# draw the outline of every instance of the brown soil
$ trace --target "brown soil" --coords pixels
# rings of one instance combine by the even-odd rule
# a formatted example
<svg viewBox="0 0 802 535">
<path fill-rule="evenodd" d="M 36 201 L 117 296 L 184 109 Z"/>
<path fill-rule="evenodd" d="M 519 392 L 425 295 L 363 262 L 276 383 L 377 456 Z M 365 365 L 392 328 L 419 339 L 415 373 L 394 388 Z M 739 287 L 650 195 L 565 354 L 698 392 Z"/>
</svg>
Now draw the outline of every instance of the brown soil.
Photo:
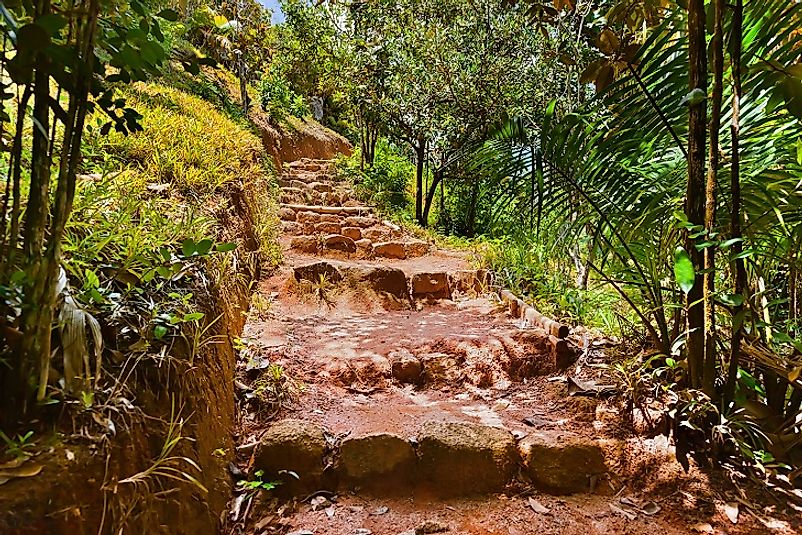
<svg viewBox="0 0 802 535">
<path fill-rule="evenodd" d="M 258 291 L 270 304 L 268 311 L 252 317 L 242 334 L 248 345 L 247 357 L 238 363 L 240 386 L 246 391 L 258 372 L 248 369 L 256 360 L 281 366 L 286 374 L 304 387 L 277 412 L 260 410 L 259 404 L 240 395 L 240 469 L 251 470 L 253 447 L 275 419 L 293 418 L 322 425 L 333 441 L 380 432 L 415 441 L 424 422 L 466 422 L 508 429 L 519 440 L 533 433 L 545 433 L 558 443 L 570 435 L 601 447 L 610 472 L 599 480 L 592 493 L 557 497 L 534 492 L 521 477 L 504 492 L 479 498 L 437 499 L 422 487 L 399 489 L 394 497 L 347 491 L 322 493 L 330 502 L 309 496 L 281 502 L 264 493 L 243 512 L 240 506 L 227 528 L 231 533 L 398 534 L 431 533 L 515 535 L 539 533 L 580 534 L 625 533 L 670 534 L 709 529 L 711 533 L 795 533 L 801 522 L 762 500 L 742 509 L 736 525 L 724 513 L 724 503 L 738 498 L 719 472 L 704 470 L 693 464 L 687 474 L 673 458 L 673 448 L 665 437 L 638 437 L 622 420 L 618 400 L 568 396 L 566 376 L 606 382 L 600 364 L 606 362 L 602 346 L 587 348 L 574 335 L 571 366 L 554 357 L 553 338 L 539 328 L 528 328 L 492 295 L 454 295 L 452 299 L 417 301 L 396 300 L 344 281 L 320 291 L 296 282 L 291 268 L 317 262 L 323 257 L 340 270 L 350 266 L 400 268 L 407 274 L 469 270 L 469 257 L 465 253 L 437 250 L 418 258 L 394 260 L 327 251 L 317 254 L 302 253 L 290 247 L 290 236 L 283 237 L 286 267 L 263 280 Z M 392 375 L 391 363 L 400 353 L 423 362 L 421 379 L 405 385 Z M 631 520 L 622 511 L 621 499 L 642 505 L 652 502 L 661 509 L 655 515 L 636 513 Z M 535 512 L 529 498 L 546 508 L 548 512 Z"/>
</svg>

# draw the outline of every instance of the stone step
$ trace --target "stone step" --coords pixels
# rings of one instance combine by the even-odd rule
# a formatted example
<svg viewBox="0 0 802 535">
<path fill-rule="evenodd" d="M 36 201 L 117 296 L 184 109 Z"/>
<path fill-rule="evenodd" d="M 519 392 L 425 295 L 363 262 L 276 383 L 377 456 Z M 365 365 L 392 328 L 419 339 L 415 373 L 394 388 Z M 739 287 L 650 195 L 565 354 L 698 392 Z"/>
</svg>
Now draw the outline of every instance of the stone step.
<svg viewBox="0 0 802 535">
<path fill-rule="evenodd" d="M 592 491 L 597 480 L 609 471 L 604 451 L 599 442 L 570 432 L 546 430 L 532 431 L 519 439 L 504 427 L 451 419 L 433 415 L 417 422 L 406 432 L 375 430 L 349 433 L 331 429 L 311 420 L 287 419 L 273 424 L 262 437 L 255 449 L 254 468 L 263 470 L 269 477 L 280 477 L 280 472 L 289 470 L 299 475 L 297 480 L 287 480 L 281 488 L 282 493 L 299 495 L 320 490 L 362 490 L 374 495 L 396 495 L 422 488 L 443 497 L 478 495 L 502 491 L 515 482 L 527 484 L 541 491 L 562 495 Z M 345 435 L 334 447 L 325 437 Z M 388 416 L 378 406 L 374 417 Z"/>
<path fill-rule="evenodd" d="M 286 208 L 299 212 L 299 211 L 314 212 L 322 214 L 334 214 L 357 215 L 368 215 L 373 213 L 373 208 L 368 206 L 332 206 L 310 205 L 287 203 L 282 203 L 280 207 L 281 209 Z"/>
</svg>

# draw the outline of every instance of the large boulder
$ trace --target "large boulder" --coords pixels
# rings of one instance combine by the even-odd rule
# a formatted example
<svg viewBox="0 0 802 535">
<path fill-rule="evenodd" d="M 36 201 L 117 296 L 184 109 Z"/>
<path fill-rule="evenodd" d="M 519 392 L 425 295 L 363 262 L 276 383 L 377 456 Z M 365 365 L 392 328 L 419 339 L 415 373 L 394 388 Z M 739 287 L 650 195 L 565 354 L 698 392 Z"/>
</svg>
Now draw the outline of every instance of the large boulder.
<svg viewBox="0 0 802 535">
<path fill-rule="evenodd" d="M 410 442 L 396 435 L 388 433 L 375 433 L 343 440 L 340 447 L 339 468 L 341 481 L 350 487 L 357 486 L 386 495 L 395 493 L 415 480 L 417 459 L 415 452 Z"/>
<path fill-rule="evenodd" d="M 525 473 L 535 487 L 541 490 L 558 494 L 568 494 L 591 491 L 592 480 L 608 471 L 606 466 L 603 452 L 600 446 L 591 439 L 580 437 L 567 432 L 539 430 L 530 434 L 521 441 L 518 446 L 523 462 Z"/>
<path fill-rule="evenodd" d="M 445 272 L 437 272 L 435 273 L 417 273 L 411 276 L 411 289 L 413 298 L 423 298 L 446 299 L 452 298 L 448 276 Z"/>
<path fill-rule="evenodd" d="M 500 491 L 514 479 L 518 465 L 518 454 L 514 437 L 509 431 L 491 426 L 469 423 L 448 423 L 431 421 L 423 424 L 422 429 L 418 436 L 419 469 L 422 478 L 425 478 L 435 491 L 441 494 L 450 496 L 475 494 Z"/>
<path fill-rule="evenodd" d="M 320 488 L 324 467 L 324 456 L 326 452 L 326 441 L 323 428 L 316 424 L 302 420 L 288 419 L 273 424 L 262 437 L 256 449 L 254 459 L 254 469 L 265 471 L 265 480 L 275 478 L 283 482 L 280 489 L 284 494 L 295 494 L 316 490 Z M 283 471 L 293 471 L 300 479 L 296 479 Z"/>
</svg>

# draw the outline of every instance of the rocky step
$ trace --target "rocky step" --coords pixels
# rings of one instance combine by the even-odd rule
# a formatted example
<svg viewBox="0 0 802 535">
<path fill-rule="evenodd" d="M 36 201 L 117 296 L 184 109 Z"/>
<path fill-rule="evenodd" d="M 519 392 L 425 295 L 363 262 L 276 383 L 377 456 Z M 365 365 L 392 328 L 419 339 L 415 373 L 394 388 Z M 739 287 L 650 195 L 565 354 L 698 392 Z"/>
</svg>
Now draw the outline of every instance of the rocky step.
<svg viewBox="0 0 802 535">
<path fill-rule="evenodd" d="M 337 232 L 339 225 L 332 223 L 319 223 L 314 226 L 315 235 L 295 235 L 290 242 L 290 248 L 309 254 L 316 254 L 331 251 L 341 252 L 350 254 L 360 252 L 363 258 L 409 259 L 425 256 L 430 250 L 430 245 L 423 241 L 409 241 L 373 242 L 367 238 L 356 239 Z M 352 236 L 356 236 L 355 227 L 346 227 Z M 304 232 L 303 228 L 299 230 L 296 224 L 289 229 Z M 343 228 L 339 226 L 339 231 L 343 233 Z"/>
<path fill-rule="evenodd" d="M 450 299 L 456 295 L 462 295 L 471 293 L 478 294 L 488 289 L 488 273 L 484 270 L 458 270 L 446 272 L 406 272 L 400 268 L 387 266 L 354 265 L 332 260 L 307 263 L 293 268 L 293 276 L 297 282 L 306 281 L 317 282 L 323 277 L 331 283 L 335 284 L 346 281 L 369 288 L 378 293 L 386 293 L 400 299 L 412 300 L 423 299 Z"/>
<path fill-rule="evenodd" d="M 301 190 L 294 188 L 282 188 L 282 192 L 280 199 L 282 204 L 296 205 L 301 204 L 305 205 L 334 206 L 342 206 L 347 204 L 351 196 L 347 193 L 323 193 L 310 189 Z"/>
<path fill-rule="evenodd" d="M 299 495 L 322 490 L 365 490 L 374 495 L 395 495 L 421 488 L 442 496 L 463 496 L 499 492 L 517 482 L 554 494 L 571 494 L 591 491 L 600 477 L 608 472 L 604 451 L 596 441 L 563 431 L 536 430 L 517 436 L 502 427 L 464 421 L 450 421 L 437 418 L 423 421 L 405 433 L 376 430 L 368 432 L 339 432 L 312 421 L 297 419 L 282 420 L 272 425 L 255 447 L 254 468 L 264 470 L 267 475 L 285 480 L 280 490 L 285 493 Z M 298 475 L 298 480 L 280 476 L 288 470 Z M 338 442 L 330 439 L 335 436 L 344 437 Z"/>
<path fill-rule="evenodd" d="M 311 205 L 288 203 L 282 203 L 279 210 L 288 209 L 296 212 L 312 212 L 320 214 L 354 215 L 361 216 L 370 216 L 373 212 L 373 208 L 368 206 L 344 206 L 338 207 L 315 205 Z"/>
</svg>

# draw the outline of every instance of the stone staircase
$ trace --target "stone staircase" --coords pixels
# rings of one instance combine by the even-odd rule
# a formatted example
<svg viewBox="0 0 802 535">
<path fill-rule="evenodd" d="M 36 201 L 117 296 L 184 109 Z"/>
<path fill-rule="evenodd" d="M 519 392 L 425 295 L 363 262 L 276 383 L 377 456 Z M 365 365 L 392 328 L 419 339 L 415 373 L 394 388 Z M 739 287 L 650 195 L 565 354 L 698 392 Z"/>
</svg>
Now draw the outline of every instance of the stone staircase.
<svg viewBox="0 0 802 535">
<path fill-rule="evenodd" d="M 275 492 L 286 497 L 346 495 L 372 497 L 406 496 L 415 504 L 423 496 L 441 499 L 502 493 L 542 492 L 563 495 L 610 489 L 603 483 L 621 451 L 616 415 L 607 413 L 595 398 L 569 398 L 564 374 L 583 352 L 569 341 L 570 331 L 504 290 L 493 288 L 485 272 L 471 268 L 464 254 L 442 250 L 411 236 L 353 199 L 350 185 L 339 180 L 330 161 L 302 160 L 287 165 L 281 177 L 281 214 L 286 266 L 259 287 L 271 302 L 267 313 L 248 322 L 244 335 L 249 344 L 248 359 L 238 362 L 242 425 L 239 450 L 251 455 L 248 465 L 284 482 Z M 283 404 L 277 418 L 264 421 L 252 400 L 265 372 L 254 361 L 281 366 L 282 372 L 305 387 L 291 403 Z M 353 529 L 337 527 L 319 511 L 315 521 L 324 526 L 313 533 L 353 533 Z M 300 529 L 305 520 L 288 515 L 283 524 Z M 396 533 L 386 526 L 373 533 Z M 369 300 L 361 291 L 384 299 Z M 332 296 L 319 299 L 325 288 Z"/>
<path fill-rule="evenodd" d="M 400 259 L 420 257 L 428 253 L 430 248 L 428 242 L 406 236 L 400 227 L 377 217 L 373 209 L 353 199 L 350 185 L 339 180 L 336 175 L 333 162 L 324 160 L 301 160 L 290 163 L 283 171 L 279 183 L 282 192 L 280 215 L 283 233 L 293 236 L 289 247 L 308 254 L 329 253 L 344 255 L 349 258 L 383 258 Z"/>
</svg>

